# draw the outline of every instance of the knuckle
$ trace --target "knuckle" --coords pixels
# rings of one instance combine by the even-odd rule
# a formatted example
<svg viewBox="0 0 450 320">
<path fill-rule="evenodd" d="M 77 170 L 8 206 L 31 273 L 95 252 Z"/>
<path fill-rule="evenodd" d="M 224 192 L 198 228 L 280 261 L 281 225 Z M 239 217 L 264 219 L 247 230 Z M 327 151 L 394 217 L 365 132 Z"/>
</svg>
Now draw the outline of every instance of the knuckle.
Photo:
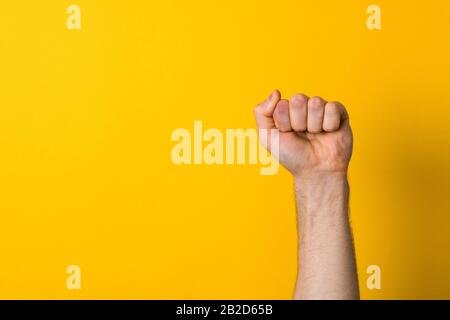
<svg viewBox="0 0 450 320">
<path fill-rule="evenodd" d="M 323 99 L 319 97 L 314 97 L 310 99 L 309 102 L 308 106 L 312 108 L 319 109 L 323 107 Z"/>
<path fill-rule="evenodd" d="M 274 116 L 279 117 L 281 117 L 284 113 L 283 109 L 279 107 L 277 107 L 274 111 Z"/>
<path fill-rule="evenodd" d="M 289 110 L 289 104 L 287 102 L 283 101 L 283 102 L 278 104 L 274 112 L 276 114 L 280 115 L 284 115 L 288 114 Z"/>
<path fill-rule="evenodd" d="M 334 113 L 339 113 L 339 110 L 340 108 L 338 104 L 334 102 L 329 102 L 328 104 L 327 102 L 326 108 L 327 112 Z"/>
<path fill-rule="evenodd" d="M 337 102 L 331 101 L 333 102 L 328 102 L 326 106 L 331 109 L 337 109 L 338 107 L 338 106 Z"/>
<path fill-rule="evenodd" d="M 308 101 L 308 97 L 306 95 L 302 94 L 295 94 L 292 98 L 292 100 L 298 103 L 298 105 L 303 105 L 307 103 Z"/>
<path fill-rule="evenodd" d="M 259 114 L 263 109 L 263 108 L 262 104 L 260 104 L 256 105 L 253 109 L 253 110 L 255 114 Z"/>
</svg>

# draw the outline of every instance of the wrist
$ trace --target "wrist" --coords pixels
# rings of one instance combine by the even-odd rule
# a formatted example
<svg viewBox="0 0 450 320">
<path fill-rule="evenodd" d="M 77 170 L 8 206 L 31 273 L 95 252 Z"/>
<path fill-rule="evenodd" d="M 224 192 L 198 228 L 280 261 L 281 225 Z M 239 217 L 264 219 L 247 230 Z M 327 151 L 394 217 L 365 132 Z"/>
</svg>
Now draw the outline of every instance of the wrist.
<svg viewBox="0 0 450 320">
<path fill-rule="evenodd" d="M 324 217 L 339 216 L 344 217 L 348 215 L 348 208 L 349 188 L 347 176 L 347 172 L 316 172 L 294 177 L 298 212 L 304 219 L 312 216 L 317 217 Z"/>
<path fill-rule="evenodd" d="M 347 171 L 334 171 L 332 172 L 307 172 L 300 174 L 294 175 L 295 190 L 298 191 L 303 188 L 312 188 L 317 186 L 326 185 L 342 184 L 343 183 L 347 184 L 348 178 Z"/>
</svg>

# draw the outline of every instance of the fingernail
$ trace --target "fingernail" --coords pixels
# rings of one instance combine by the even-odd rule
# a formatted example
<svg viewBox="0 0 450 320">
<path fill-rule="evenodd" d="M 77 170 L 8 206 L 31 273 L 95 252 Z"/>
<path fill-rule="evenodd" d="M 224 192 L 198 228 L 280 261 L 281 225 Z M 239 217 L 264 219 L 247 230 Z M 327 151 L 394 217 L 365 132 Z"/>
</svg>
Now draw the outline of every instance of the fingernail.
<svg viewBox="0 0 450 320">
<path fill-rule="evenodd" d="M 268 99 L 271 100 L 273 99 L 276 93 L 276 91 L 274 91 L 269 95 Z"/>
</svg>

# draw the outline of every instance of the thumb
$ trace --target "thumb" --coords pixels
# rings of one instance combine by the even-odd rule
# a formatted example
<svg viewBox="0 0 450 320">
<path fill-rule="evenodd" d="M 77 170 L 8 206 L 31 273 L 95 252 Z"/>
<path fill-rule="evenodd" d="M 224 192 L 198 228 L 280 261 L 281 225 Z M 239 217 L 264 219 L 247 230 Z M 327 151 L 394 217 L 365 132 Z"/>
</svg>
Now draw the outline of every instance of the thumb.
<svg viewBox="0 0 450 320">
<path fill-rule="evenodd" d="M 281 95 L 279 91 L 275 89 L 271 94 L 265 101 L 257 105 L 254 109 L 254 113 L 257 126 L 260 129 L 270 129 L 275 128 L 275 123 L 273 117 L 274 112 L 277 104 L 281 99 Z"/>
</svg>

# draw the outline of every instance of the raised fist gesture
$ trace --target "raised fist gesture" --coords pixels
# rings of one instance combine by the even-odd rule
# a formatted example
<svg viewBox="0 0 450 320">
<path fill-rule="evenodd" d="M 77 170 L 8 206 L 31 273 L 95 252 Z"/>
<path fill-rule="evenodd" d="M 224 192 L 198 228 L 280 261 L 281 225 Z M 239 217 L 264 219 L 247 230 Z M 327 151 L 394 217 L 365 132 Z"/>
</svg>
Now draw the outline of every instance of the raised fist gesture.
<svg viewBox="0 0 450 320">
<path fill-rule="evenodd" d="M 279 129 L 279 161 L 285 167 L 296 177 L 311 174 L 346 173 L 352 152 L 352 133 L 349 123 L 349 118 L 344 106 L 337 102 L 328 102 L 319 97 L 310 98 L 301 94 L 294 95 L 289 101 L 282 99 L 279 91 L 274 91 L 265 101 L 255 107 L 254 111 L 258 129 Z"/>
</svg>

